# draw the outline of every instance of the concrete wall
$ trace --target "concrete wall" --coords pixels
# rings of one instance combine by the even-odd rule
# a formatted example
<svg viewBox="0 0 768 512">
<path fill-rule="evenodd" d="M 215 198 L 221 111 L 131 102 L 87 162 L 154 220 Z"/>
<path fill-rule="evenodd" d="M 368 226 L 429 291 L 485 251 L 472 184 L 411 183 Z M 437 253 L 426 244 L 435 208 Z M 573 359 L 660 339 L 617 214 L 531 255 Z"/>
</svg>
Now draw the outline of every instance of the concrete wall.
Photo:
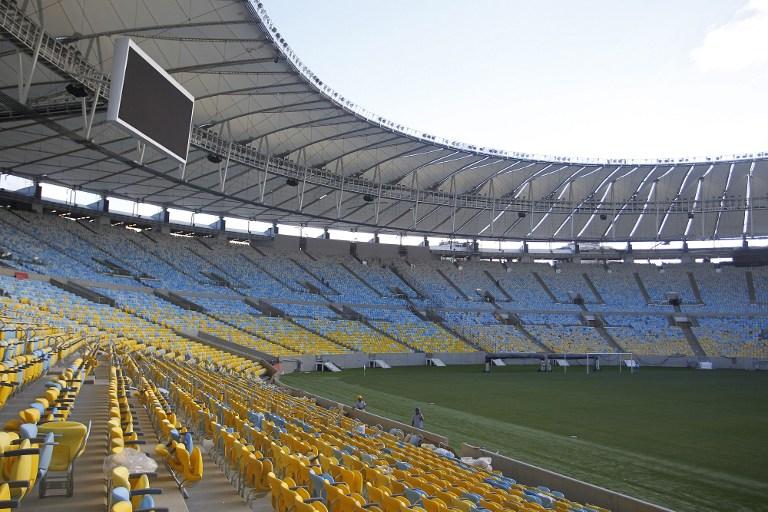
<svg viewBox="0 0 768 512">
<path fill-rule="evenodd" d="M 263 246 L 269 248 L 273 248 L 285 252 L 299 252 L 299 246 L 300 238 L 286 235 L 278 235 L 271 241 L 260 241 L 254 242 L 255 246 L 259 247 Z"/>
<path fill-rule="evenodd" d="M 387 244 L 363 243 L 357 243 L 357 254 L 360 259 L 375 260 L 396 260 L 400 258 L 398 254 L 398 246 Z"/>
<path fill-rule="evenodd" d="M 352 353 L 350 354 L 327 355 L 322 356 L 322 360 L 332 362 L 344 370 L 354 371 L 355 370 L 361 370 L 363 366 L 367 366 L 370 359 L 382 359 L 393 367 L 398 366 L 426 366 L 426 356 L 422 353 L 391 353 L 371 355 L 360 353 Z M 295 371 L 309 372 L 316 371 L 316 367 L 317 357 L 311 356 L 302 356 L 281 358 L 280 369 L 282 373 L 291 373 Z"/>
<path fill-rule="evenodd" d="M 408 259 L 410 262 L 429 261 L 433 259 L 433 255 L 428 247 L 416 246 L 407 246 Z"/>
<path fill-rule="evenodd" d="M 469 353 L 437 353 L 431 354 L 431 357 L 440 359 L 447 365 L 470 365 L 474 364 L 479 365 L 483 365 L 485 358 L 485 352 L 471 352 Z"/>
<path fill-rule="evenodd" d="M 372 359 L 382 359 L 393 367 L 406 366 L 425 366 L 427 357 L 439 358 L 447 365 L 484 365 L 486 353 L 482 352 L 471 352 L 469 353 L 436 353 L 432 354 L 416 353 L 389 353 L 372 355 L 360 353 L 329 355 L 322 356 L 322 360 L 332 362 L 344 370 L 360 369 Z M 634 356 L 641 366 L 640 371 L 644 367 L 696 368 L 698 361 L 695 357 L 679 356 Z M 717 358 L 710 358 L 715 369 L 752 370 L 768 370 L 768 365 L 757 360 L 742 358 Z M 316 356 L 305 355 L 281 359 L 280 369 L 282 373 L 291 373 L 295 371 L 311 372 L 316 370 Z M 505 359 L 506 365 L 539 365 L 540 357 Z M 601 366 L 617 371 L 618 357 L 601 356 Z M 570 365 L 576 367 L 584 367 L 586 360 L 571 360 Z M 554 371 L 563 371 L 555 366 Z M 623 371 L 630 371 L 623 366 Z M 576 371 L 586 371 L 582 368 Z"/>
<path fill-rule="evenodd" d="M 309 254 L 316 255 L 341 256 L 350 255 L 350 242 L 340 240 L 308 238 L 306 242 L 306 250 Z"/>
<path fill-rule="evenodd" d="M 541 468 L 470 445 L 463 444 L 460 451 L 461 456 L 477 458 L 482 457 L 491 457 L 493 470 L 501 470 L 503 474 L 512 478 L 523 484 L 534 485 L 542 485 L 564 493 L 569 500 L 597 505 L 609 509 L 613 512 L 673 512 L 669 509 L 643 501 L 635 498 L 584 482 Z"/>
</svg>

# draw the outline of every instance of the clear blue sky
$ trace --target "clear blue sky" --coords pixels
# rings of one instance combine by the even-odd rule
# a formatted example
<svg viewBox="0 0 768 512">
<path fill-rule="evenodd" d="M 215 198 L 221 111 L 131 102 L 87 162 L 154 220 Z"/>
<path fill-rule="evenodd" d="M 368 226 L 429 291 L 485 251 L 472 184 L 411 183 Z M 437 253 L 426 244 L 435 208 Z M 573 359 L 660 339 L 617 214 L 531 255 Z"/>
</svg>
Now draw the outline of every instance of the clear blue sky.
<svg viewBox="0 0 768 512">
<path fill-rule="evenodd" d="M 768 150 L 768 0 L 526 0 L 391 0 L 379 2 L 352 0 L 268 0 L 263 3 L 284 37 L 307 65 L 328 84 L 358 104 L 408 126 L 471 143 L 510 150 L 559 155 L 617 157 L 698 156 Z"/>
</svg>

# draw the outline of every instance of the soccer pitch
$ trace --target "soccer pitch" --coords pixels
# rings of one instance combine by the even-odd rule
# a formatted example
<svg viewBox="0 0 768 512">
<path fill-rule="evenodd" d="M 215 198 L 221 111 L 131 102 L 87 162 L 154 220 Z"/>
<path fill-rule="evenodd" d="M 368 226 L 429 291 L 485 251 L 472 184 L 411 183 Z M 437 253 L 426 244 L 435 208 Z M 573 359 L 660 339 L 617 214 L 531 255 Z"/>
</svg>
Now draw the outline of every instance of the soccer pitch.
<svg viewBox="0 0 768 512">
<path fill-rule="evenodd" d="M 285 383 L 351 405 L 358 393 L 364 395 L 371 412 L 408 423 L 414 407 L 423 407 L 426 429 L 448 436 L 455 449 L 464 441 L 490 448 L 517 459 L 681 511 L 768 510 L 768 374 L 757 372 L 646 368 L 635 374 L 609 367 L 588 376 L 583 368 L 573 367 L 564 373 L 539 374 L 531 367 L 494 368 L 492 374 L 484 374 L 479 366 L 456 366 L 444 368 L 420 367 L 366 370 L 350 368 L 340 373 L 313 373 L 285 375 L 282 379 Z"/>
</svg>

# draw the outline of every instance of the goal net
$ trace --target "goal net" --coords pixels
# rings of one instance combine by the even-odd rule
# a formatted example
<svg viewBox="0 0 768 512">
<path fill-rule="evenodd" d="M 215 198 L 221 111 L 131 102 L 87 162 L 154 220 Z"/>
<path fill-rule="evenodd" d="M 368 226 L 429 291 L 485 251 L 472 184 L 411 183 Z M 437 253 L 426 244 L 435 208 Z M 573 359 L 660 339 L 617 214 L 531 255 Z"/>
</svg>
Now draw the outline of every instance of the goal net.
<svg viewBox="0 0 768 512">
<path fill-rule="evenodd" d="M 633 373 L 639 367 L 631 352 L 586 352 L 584 353 L 573 353 L 560 355 L 553 358 L 559 366 L 563 367 L 565 373 L 572 366 L 584 366 L 587 373 L 599 371 L 604 367 L 618 367 L 618 371 L 621 372 L 626 369 Z"/>
</svg>

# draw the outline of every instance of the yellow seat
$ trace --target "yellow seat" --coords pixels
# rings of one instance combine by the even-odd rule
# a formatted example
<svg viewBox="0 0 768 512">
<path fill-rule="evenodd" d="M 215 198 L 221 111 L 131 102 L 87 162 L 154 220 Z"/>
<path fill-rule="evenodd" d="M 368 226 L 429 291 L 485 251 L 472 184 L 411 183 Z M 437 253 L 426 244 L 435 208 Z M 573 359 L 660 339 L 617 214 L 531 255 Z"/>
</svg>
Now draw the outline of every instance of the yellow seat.
<svg viewBox="0 0 768 512">
<path fill-rule="evenodd" d="M 34 487 L 37 480 L 40 457 L 39 448 L 33 448 L 29 439 L 22 440 L 17 449 L 5 449 L 2 455 L 4 459 L 2 469 L 2 479 L 7 482 L 13 482 L 13 485 L 9 485 L 10 498 L 18 500 L 24 498 Z"/>
<path fill-rule="evenodd" d="M 54 448 L 48 474 L 40 483 L 40 492 L 44 495 L 49 482 L 51 472 L 65 474 L 61 477 L 54 477 L 57 483 L 62 483 L 66 490 L 67 496 L 72 496 L 74 489 L 74 464 L 77 458 L 82 454 L 85 449 L 90 431 L 90 421 L 87 426 L 79 422 L 65 421 L 50 422 L 40 425 L 39 434 L 52 433 L 56 436 L 56 444 Z"/>
</svg>

